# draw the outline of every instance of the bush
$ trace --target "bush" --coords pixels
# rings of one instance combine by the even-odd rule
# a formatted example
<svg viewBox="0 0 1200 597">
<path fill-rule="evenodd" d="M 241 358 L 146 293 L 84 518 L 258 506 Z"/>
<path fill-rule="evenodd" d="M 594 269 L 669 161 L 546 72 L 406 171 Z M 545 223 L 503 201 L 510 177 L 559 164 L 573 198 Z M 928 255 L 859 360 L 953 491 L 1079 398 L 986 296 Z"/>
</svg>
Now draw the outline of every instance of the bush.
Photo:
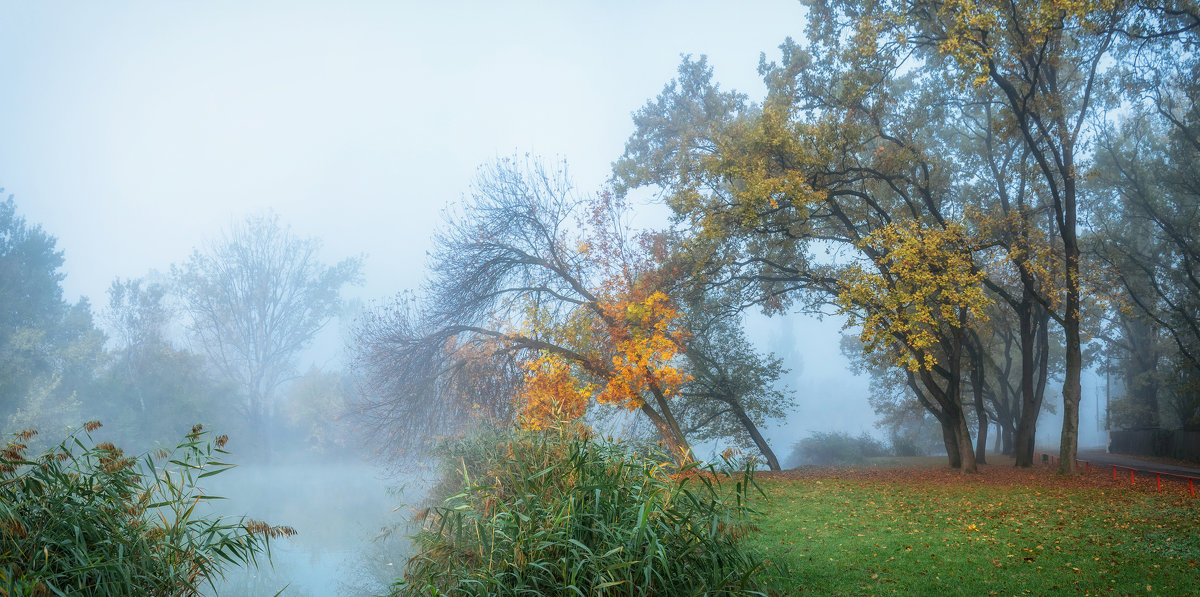
<svg viewBox="0 0 1200 597">
<path fill-rule="evenodd" d="M 111 443 L 93 444 L 90 433 L 101 425 L 92 422 L 70 434 L 62 443 L 32 460 L 26 459 L 27 441 L 38 432 L 30 430 L 17 434 L 0 454 L 0 595 L 62 595 L 66 594 L 191 596 L 198 594 L 201 585 L 222 574 L 223 567 L 257 564 L 256 556 L 269 550 L 269 539 L 294 534 L 294 530 L 244 519 L 233 521 L 197 517 L 195 507 L 204 500 L 219 499 L 202 494 L 195 482 L 233 467 L 221 461 L 225 436 L 213 439 L 197 425 L 173 451 L 162 450 L 138 459 L 127 457 Z"/>
<path fill-rule="evenodd" d="M 393 595 L 752 595 L 761 561 L 741 547 L 740 539 L 748 527 L 746 498 L 753 481 L 751 469 L 740 471 L 732 488 L 721 486 L 729 472 L 697 467 L 675 472 L 674 466 L 631 452 L 619 444 L 591 439 L 581 427 L 563 427 L 541 432 L 520 431 L 503 434 L 489 430 L 443 448 L 443 457 L 458 458 L 457 483 L 445 483 L 442 488 L 458 487 L 458 491 L 424 514 L 424 528 L 415 538 L 416 555 L 409 560 L 403 579 L 395 584 Z M 483 456 L 477 463 L 467 462 L 466 453 Z"/>
<path fill-rule="evenodd" d="M 865 464 L 867 458 L 886 456 L 891 453 L 884 444 L 865 432 L 858 437 L 854 437 L 844 432 L 814 432 L 809 437 L 801 439 L 794 445 L 789 461 L 789 467 L 804 465 L 833 466 L 849 466 Z"/>
<path fill-rule="evenodd" d="M 892 445 L 892 455 L 900 457 L 913 457 L 926 456 L 927 454 L 925 449 L 917 443 L 915 439 L 909 436 L 899 435 L 893 435 L 891 439 Z"/>
</svg>

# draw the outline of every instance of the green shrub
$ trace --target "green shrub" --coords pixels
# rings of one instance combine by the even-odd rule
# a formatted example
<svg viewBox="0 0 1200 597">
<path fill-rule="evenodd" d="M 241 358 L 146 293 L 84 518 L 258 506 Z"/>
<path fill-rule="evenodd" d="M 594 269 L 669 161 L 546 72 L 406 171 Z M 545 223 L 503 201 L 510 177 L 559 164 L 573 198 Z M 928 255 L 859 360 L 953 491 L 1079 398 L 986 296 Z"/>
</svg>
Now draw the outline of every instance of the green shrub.
<svg viewBox="0 0 1200 597">
<path fill-rule="evenodd" d="M 793 450 L 788 462 L 789 467 L 804 465 L 833 466 L 848 466 L 865 464 L 867 458 L 891 455 L 889 449 L 881 442 L 865 432 L 856 438 L 844 432 L 814 432 L 808 437 L 801 439 L 793 446 Z"/>
<path fill-rule="evenodd" d="M 161 450 L 138 459 L 127 457 L 111 443 L 94 444 L 89 434 L 101 425 L 90 422 L 54 448 L 29 461 L 26 443 L 37 431 L 19 432 L 0 454 L 0 595 L 137 595 L 196 596 L 202 585 L 221 575 L 224 567 L 257 564 L 256 555 L 269 552 L 270 539 L 293 534 L 294 530 L 245 519 L 201 518 L 194 510 L 202 501 L 219 498 L 202 494 L 195 482 L 233 467 L 221 461 L 225 436 L 213 439 L 197 425 L 174 450 Z"/>
<path fill-rule="evenodd" d="M 893 435 L 891 439 L 892 446 L 891 451 L 892 455 L 900 457 L 913 457 L 926 456 L 927 452 L 915 439 L 909 436 L 899 435 Z"/>
<path fill-rule="evenodd" d="M 732 487 L 722 484 L 730 472 L 693 466 L 679 472 L 672 465 L 629 451 L 619 444 L 591 439 L 581 427 L 565 427 L 542 432 L 517 431 L 505 434 L 489 430 L 450 444 L 442 450 L 443 461 L 457 459 L 457 481 L 441 487 L 458 491 L 424 514 L 424 528 L 415 538 L 416 555 L 409 560 L 403 579 L 395 584 L 393 595 L 753 595 L 761 560 L 741 546 L 740 538 L 748 530 L 746 497 L 754 482 L 750 468 L 738 472 Z M 479 459 L 469 463 L 467 454 Z"/>
</svg>

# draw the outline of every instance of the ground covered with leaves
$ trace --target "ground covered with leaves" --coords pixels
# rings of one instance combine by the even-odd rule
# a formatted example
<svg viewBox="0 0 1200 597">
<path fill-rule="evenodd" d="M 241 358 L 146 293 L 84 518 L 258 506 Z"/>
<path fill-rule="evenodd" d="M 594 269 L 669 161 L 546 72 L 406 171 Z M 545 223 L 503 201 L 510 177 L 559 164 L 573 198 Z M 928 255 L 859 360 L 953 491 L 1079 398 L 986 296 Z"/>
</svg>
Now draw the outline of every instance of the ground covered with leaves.
<svg viewBox="0 0 1200 597">
<path fill-rule="evenodd" d="M 964 475 L 945 467 L 887 468 L 811 468 L 760 475 L 759 483 L 766 496 L 754 503 L 762 515 L 749 543 L 769 560 L 765 575 L 774 594 L 808 593 L 826 595 L 922 594 L 962 595 L 1067 594 L 1200 594 L 1200 498 L 1190 497 L 1186 484 L 1167 485 L 1158 493 L 1152 479 L 1131 488 L 1127 477 L 1114 482 L 1109 473 L 1098 472 L 1071 478 L 1060 477 L 1045 468 L 1025 469 L 997 465 L 980 467 L 980 474 Z"/>
</svg>

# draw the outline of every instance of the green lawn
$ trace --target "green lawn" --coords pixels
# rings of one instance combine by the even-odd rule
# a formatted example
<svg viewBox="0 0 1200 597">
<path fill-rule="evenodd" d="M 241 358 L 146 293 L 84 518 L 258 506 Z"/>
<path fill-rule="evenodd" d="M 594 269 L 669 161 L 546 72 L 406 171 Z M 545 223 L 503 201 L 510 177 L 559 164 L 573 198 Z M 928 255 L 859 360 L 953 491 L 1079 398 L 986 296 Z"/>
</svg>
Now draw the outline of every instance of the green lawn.
<svg viewBox="0 0 1200 597">
<path fill-rule="evenodd" d="M 1156 494 L 1113 484 L 1102 476 L 1063 480 L 1044 470 L 1016 470 L 1008 466 L 981 467 L 981 474 L 964 477 L 945 468 L 826 470 L 759 479 L 766 497 L 758 499 L 754 507 L 763 514 L 748 540 L 768 561 L 766 575 L 775 594 L 790 595 L 802 592 L 818 595 L 911 594 L 955 595 L 1074 594 L 1200 595 L 1200 500 L 1189 497 L 1186 488 Z"/>
</svg>

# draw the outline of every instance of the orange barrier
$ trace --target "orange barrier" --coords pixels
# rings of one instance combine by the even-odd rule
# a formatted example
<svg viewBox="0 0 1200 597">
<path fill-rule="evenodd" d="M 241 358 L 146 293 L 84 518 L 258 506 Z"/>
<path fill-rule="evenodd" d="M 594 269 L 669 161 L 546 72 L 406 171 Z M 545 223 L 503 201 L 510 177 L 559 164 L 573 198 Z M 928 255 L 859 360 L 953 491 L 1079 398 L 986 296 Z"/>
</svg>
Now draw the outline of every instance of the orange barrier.
<svg viewBox="0 0 1200 597">
<path fill-rule="evenodd" d="M 1193 498 L 1196 494 L 1195 487 L 1196 481 L 1200 481 L 1200 477 L 1179 474 L 1117 465 L 1112 465 L 1113 482 L 1117 481 L 1117 469 L 1128 470 L 1131 485 L 1136 484 L 1136 474 L 1140 473 L 1147 476 L 1154 475 L 1156 480 L 1156 490 L 1162 491 L 1162 477 L 1175 478 L 1187 481 L 1189 492 Z M 1043 462 L 1053 466 L 1057 465 L 1058 460 L 1057 456 L 1043 453 Z M 1076 468 L 1084 467 L 1086 473 L 1090 474 L 1091 470 L 1090 462 L 1076 459 Z"/>
<path fill-rule="evenodd" d="M 1117 465 L 1112 465 L 1113 471 L 1113 480 L 1117 481 L 1117 469 L 1128 470 L 1130 474 L 1131 485 L 1136 483 L 1135 478 L 1135 473 L 1140 472 L 1147 475 L 1154 474 L 1156 481 L 1156 490 L 1162 491 L 1162 477 L 1171 477 L 1187 480 L 1189 491 L 1192 497 L 1195 497 L 1195 481 L 1200 480 L 1200 477 L 1195 477 L 1184 475 L 1144 469 L 1139 469 Z"/>
</svg>

